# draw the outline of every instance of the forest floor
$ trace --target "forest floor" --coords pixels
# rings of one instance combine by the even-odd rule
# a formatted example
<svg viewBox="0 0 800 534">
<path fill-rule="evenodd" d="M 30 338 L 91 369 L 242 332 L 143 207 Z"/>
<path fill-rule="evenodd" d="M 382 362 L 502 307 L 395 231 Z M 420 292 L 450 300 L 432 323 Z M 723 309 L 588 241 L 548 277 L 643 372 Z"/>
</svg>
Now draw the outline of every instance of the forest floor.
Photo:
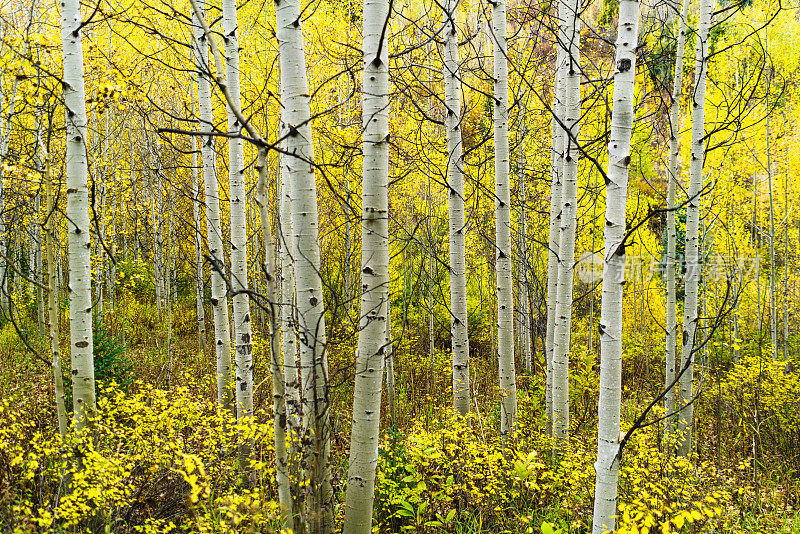
<svg viewBox="0 0 800 534">
<path fill-rule="evenodd" d="M 280 530 L 275 490 L 271 421 L 271 384 L 267 362 L 256 359 L 255 420 L 246 427 L 253 437 L 256 483 L 242 487 L 237 469 L 237 433 L 244 430 L 215 410 L 215 364 L 210 350 L 199 354 L 190 303 L 178 303 L 169 359 L 166 334 L 150 306 L 134 304 L 95 338 L 100 393 L 94 443 L 58 436 L 54 405 L 53 375 L 45 363 L 49 353 L 34 321 L 25 319 L 20 325 L 35 356 L 20 340 L 16 328 L 6 322 L 0 331 L 0 532 L 29 533 L 57 527 L 57 532 L 270 532 Z M 391 422 L 384 405 L 375 509 L 375 532 L 586 532 L 591 523 L 596 435 L 596 386 L 592 358 L 576 358 L 571 379 L 572 440 L 558 457 L 551 455 L 553 443 L 545 435 L 540 376 L 519 378 L 519 434 L 515 447 L 503 447 L 498 435 L 494 362 L 476 357 L 472 370 L 475 376 L 475 408 L 467 422 L 449 417 L 447 354 L 436 355 L 437 385 L 428 385 L 428 356 L 397 350 L 397 413 Z M 748 428 L 749 398 L 742 392 L 740 410 L 725 390 L 747 391 L 752 377 L 733 368 L 697 403 L 697 451 L 689 461 L 669 454 L 658 423 L 636 432 L 621 460 L 618 532 L 800 532 L 800 482 L 798 475 L 796 397 L 785 399 L 800 386 L 796 370 L 785 382 L 772 382 L 762 372 L 764 386 L 761 427 L 755 435 Z M 331 392 L 333 482 L 337 522 L 342 518 L 352 403 L 352 376 L 339 376 Z M 635 391 L 626 388 L 623 422 L 627 425 L 649 403 L 653 393 L 644 385 Z M 345 369 L 350 353 L 331 350 L 331 369 Z M 255 355 L 263 353 L 263 339 L 254 339 Z"/>
</svg>

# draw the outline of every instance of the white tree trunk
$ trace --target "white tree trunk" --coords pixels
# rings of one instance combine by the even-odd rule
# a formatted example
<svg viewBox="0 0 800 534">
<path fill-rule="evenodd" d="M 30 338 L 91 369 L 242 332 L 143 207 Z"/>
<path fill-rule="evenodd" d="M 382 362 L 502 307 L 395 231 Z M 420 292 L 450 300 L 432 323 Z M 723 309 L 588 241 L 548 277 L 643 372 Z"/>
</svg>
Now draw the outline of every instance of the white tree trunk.
<svg viewBox="0 0 800 534">
<path fill-rule="evenodd" d="M 470 408 L 469 348 L 466 269 L 464 193 L 461 124 L 461 79 L 459 71 L 459 59 L 457 25 L 458 0 L 446 0 L 443 7 L 444 43 L 444 57 L 445 125 L 448 152 L 447 171 L 449 206 L 449 240 L 450 289 L 453 402 L 455 411 L 462 416 L 467 414 Z"/>
<path fill-rule="evenodd" d="M 47 309 L 46 317 L 47 333 L 51 349 L 51 364 L 54 377 L 54 389 L 58 426 L 60 436 L 66 436 L 68 429 L 68 423 L 65 405 L 65 394 L 61 362 L 58 304 L 58 270 L 56 264 L 55 252 L 58 245 L 56 216 L 49 165 L 49 155 L 41 137 L 41 131 L 37 131 L 37 142 L 41 151 L 41 163 L 42 179 L 45 184 L 46 205 L 43 242 L 44 254 L 44 260 L 47 267 L 46 293 Z"/>
<path fill-rule="evenodd" d="M 523 106 L 521 114 L 519 128 L 519 142 L 517 164 L 518 182 L 520 202 L 520 212 L 518 224 L 519 254 L 519 292 L 518 296 L 519 310 L 519 329 L 518 336 L 521 340 L 521 351 L 525 367 L 525 373 L 530 376 L 533 371 L 533 358 L 531 340 L 529 291 L 528 277 L 527 204 L 526 164 L 524 148 L 524 141 L 526 133 L 525 126 L 525 110 Z"/>
<path fill-rule="evenodd" d="M 390 15 L 389 0 L 367 0 L 364 5 L 363 20 L 364 31 L 363 48 L 363 177 L 361 229 L 362 233 L 360 319 L 355 369 L 355 380 L 353 417 L 347 485 L 344 531 L 350 534 L 367 534 L 372 532 L 372 513 L 378 456 L 379 431 L 384 355 L 386 348 L 389 301 L 389 224 L 388 209 L 389 139 L 389 97 L 388 32 L 383 31 Z"/>
<path fill-rule="evenodd" d="M 204 281 L 201 228 L 200 209 L 199 171 L 197 153 L 196 137 L 192 136 L 192 199 L 194 234 L 195 254 L 195 284 L 196 310 L 198 334 L 198 348 L 201 353 L 205 353 L 206 333 L 206 328 L 204 302 Z M 194 100 L 194 92 L 191 99 Z"/>
<path fill-rule="evenodd" d="M 4 316 L 8 316 L 10 299 L 6 260 L 8 250 L 6 242 L 7 238 L 5 211 L 5 195 L 3 183 L 5 166 L 3 164 L 8 151 L 11 129 L 11 121 L 14 114 L 19 78 L 14 77 L 10 97 L 8 101 L 8 108 L 3 118 L 5 95 L 0 84 L 0 126 L 0 307 Z"/>
<path fill-rule="evenodd" d="M 625 252 L 626 206 L 632 130 L 634 122 L 634 92 L 636 69 L 636 50 L 638 42 L 639 0 L 620 0 L 616 47 L 612 118 L 608 148 L 609 162 L 606 191 L 604 266 L 600 320 L 601 350 L 598 414 L 598 453 L 595 465 L 596 481 L 593 522 L 593 534 L 615 531 L 615 521 L 619 470 L 620 414 L 622 382 L 623 291 L 625 280 Z"/>
<path fill-rule="evenodd" d="M 289 474 L 289 462 L 287 450 L 287 417 L 285 380 L 281 363 L 281 353 L 277 310 L 279 309 L 277 268 L 275 254 L 275 244 L 269 216 L 269 204 L 267 187 L 268 171 L 267 147 L 260 147 L 258 153 L 258 178 L 256 192 L 256 201 L 261 222 L 263 251 L 263 267 L 266 279 L 266 303 L 268 315 L 269 347 L 273 393 L 273 411 L 274 443 L 276 458 L 276 473 L 279 501 L 282 507 L 284 529 L 289 529 L 293 527 L 292 519 L 294 515 Z"/>
<path fill-rule="evenodd" d="M 672 97 L 669 119 L 670 123 L 670 146 L 667 195 L 667 211 L 666 219 L 667 249 L 665 261 L 666 294 L 665 327 L 666 332 L 665 363 L 665 387 L 672 383 L 676 375 L 676 350 L 677 332 L 676 309 L 676 238 L 675 205 L 676 191 L 679 180 L 679 138 L 681 122 L 681 104 L 684 57 L 685 53 L 685 39 L 689 6 L 689 0 L 683 0 L 678 22 L 678 28 Z M 675 410 L 676 391 L 674 389 L 666 393 L 664 400 L 665 414 L 672 414 Z M 664 422 L 665 437 L 668 438 L 674 433 L 675 417 L 670 415 Z"/>
<path fill-rule="evenodd" d="M 244 154 L 243 139 L 231 137 L 228 141 L 229 167 L 231 246 L 231 286 L 233 293 L 233 318 L 235 341 L 236 397 L 236 408 L 237 420 L 253 416 L 253 371 L 252 334 L 250 310 L 250 298 L 248 292 L 246 194 L 244 171 Z M 222 4 L 223 20 L 223 36 L 225 44 L 226 76 L 228 94 L 228 131 L 232 134 L 240 134 L 243 128 L 234 111 L 241 108 L 239 64 L 238 20 L 235 0 L 224 0 Z"/>
<path fill-rule="evenodd" d="M 698 320 L 698 297 L 702 266 L 699 253 L 700 195 L 703 188 L 703 167 L 705 152 L 704 119 L 707 71 L 707 59 L 712 6 L 710 0 L 701 0 L 699 6 L 700 11 L 695 66 L 695 86 L 693 95 L 690 176 L 688 195 L 685 248 L 686 270 L 684 281 L 685 289 L 681 367 L 687 367 L 680 380 L 678 425 L 680 454 L 687 456 L 691 452 L 693 409 L 693 378 L 695 351 L 695 338 Z"/>
<path fill-rule="evenodd" d="M 76 429 L 81 430 L 86 424 L 86 419 L 95 409 L 95 389 L 93 351 L 89 201 L 88 192 L 88 165 L 86 149 L 87 121 L 86 117 L 82 41 L 80 29 L 82 22 L 78 0 L 63 0 L 61 19 L 64 73 L 63 84 L 64 101 L 66 109 L 66 167 L 69 274 L 71 370 L 72 374 L 74 417 Z"/>
<path fill-rule="evenodd" d="M 211 274 L 211 300 L 214 318 L 214 331 L 217 365 L 218 402 L 221 408 L 233 413 L 234 385 L 231 374 L 231 345 L 226 285 L 221 272 L 225 265 L 223 249 L 219 199 L 219 189 L 216 168 L 214 141 L 213 135 L 201 136 L 201 155 L 203 168 L 206 226 L 209 255 L 215 262 Z M 202 26 L 195 20 L 195 45 L 198 64 L 198 75 L 197 79 L 199 116 L 201 131 L 212 132 L 213 122 L 208 49 L 208 42 Z M 200 2 L 201 10 L 205 10 L 205 4 Z"/>
<path fill-rule="evenodd" d="M 301 381 L 305 448 L 303 452 L 308 484 L 305 502 L 305 521 L 312 532 L 325 534 L 333 531 L 333 492 L 330 480 L 330 417 L 328 409 L 326 335 L 318 237 L 318 217 L 316 187 L 313 164 L 313 148 L 310 121 L 311 117 L 299 0 L 282 0 L 276 4 L 276 32 L 279 46 L 281 81 L 282 128 L 286 133 L 283 169 L 291 183 L 292 211 L 294 273 L 296 285 L 297 317 L 301 365 Z"/>
<path fill-rule="evenodd" d="M 562 208 L 562 186 L 564 157 L 564 145 L 565 133 L 562 126 L 564 115 L 565 76 L 566 72 L 564 66 L 566 54 L 560 38 L 556 43 L 556 60 L 553 91 L 553 103 L 551 167 L 551 188 L 548 249 L 547 294 L 547 318 L 545 340 L 545 386 L 546 422 L 549 435 L 552 431 L 552 377 L 553 346 L 558 278 L 560 235 L 561 227 L 560 220 Z"/>
<path fill-rule="evenodd" d="M 561 446 L 567 441 L 569 430 L 569 359 L 572 312 L 573 274 L 575 235 L 577 222 L 578 158 L 579 121 L 581 109 L 580 100 L 580 1 L 562 0 L 559 10 L 564 28 L 562 46 L 568 47 L 565 67 L 566 72 L 564 81 L 565 91 L 564 123 L 566 130 L 564 142 L 564 161 L 562 179 L 562 197 L 560 219 L 560 233 L 558 273 L 554 321 L 552 365 L 552 407 L 553 434 Z"/>
<path fill-rule="evenodd" d="M 512 287 L 511 259 L 512 255 L 511 238 L 510 178 L 508 129 L 508 66 L 506 32 L 507 21 L 505 0 L 497 0 L 492 6 L 492 33 L 494 44 L 494 115 L 495 198 L 497 302 L 499 382 L 501 400 L 500 431 L 504 440 L 513 440 L 516 430 L 516 379 L 514 363 L 514 343 L 513 320 L 514 303 Z"/>
</svg>

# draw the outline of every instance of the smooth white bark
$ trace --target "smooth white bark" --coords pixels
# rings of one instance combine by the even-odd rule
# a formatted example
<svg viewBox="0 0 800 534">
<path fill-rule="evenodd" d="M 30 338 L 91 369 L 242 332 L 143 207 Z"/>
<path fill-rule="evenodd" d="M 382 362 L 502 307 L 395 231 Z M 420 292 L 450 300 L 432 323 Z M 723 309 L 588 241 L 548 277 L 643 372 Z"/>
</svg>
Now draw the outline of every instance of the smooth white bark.
<svg viewBox="0 0 800 534">
<path fill-rule="evenodd" d="M 517 411 L 513 321 L 514 304 L 512 286 L 511 259 L 512 255 L 511 242 L 510 172 L 508 130 L 508 64 L 506 34 L 507 19 L 505 0 L 497 0 L 492 6 L 492 33 L 494 44 L 494 114 L 495 201 L 497 304 L 499 387 L 501 411 L 500 416 L 500 432 L 504 440 L 513 440 L 516 430 L 516 411 Z"/>
<path fill-rule="evenodd" d="M 231 259 L 231 287 L 233 294 L 233 310 L 236 386 L 236 412 L 237 420 L 253 416 L 253 369 L 252 336 L 247 261 L 247 238 L 246 193 L 244 170 L 244 147 L 242 138 L 229 138 L 228 143 L 228 156 L 230 199 Z M 241 110 L 239 62 L 238 22 L 236 4 L 235 0 L 222 0 L 223 34 L 225 46 L 225 64 L 227 88 L 228 132 L 232 134 L 240 134 L 243 128 L 234 110 Z"/>
<path fill-rule="evenodd" d="M 311 116 L 303 40 L 301 10 L 299 0 L 277 0 L 276 5 L 276 31 L 279 47 L 281 78 L 282 129 L 286 134 L 284 142 L 283 171 L 291 182 L 293 249 L 298 336 L 301 365 L 301 398 L 303 413 L 304 464 L 307 482 L 304 517 L 308 528 L 313 532 L 326 533 L 333 531 L 333 492 L 330 480 L 330 417 L 328 409 L 326 335 L 320 261 L 318 218 L 316 187 L 313 163 L 313 148 L 310 121 Z"/>
<path fill-rule="evenodd" d="M 684 280 L 685 290 L 681 363 L 686 370 L 681 377 L 678 405 L 680 412 L 678 416 L 679 453 L 687 457 L 691 450 L 693 413 L 694 379 L 695 339 L 699 317 L 698 310 L 699 285 L 702 266 L 699 248 L 700 206 L 704 178 L 703 169 L 705 150 L 704 119 L 707 71 L 707 59 L 712 6 L 711 0 L 700 0 L 699 7 L 700 11 L 695 66 L 695 86 L 693 95 L 690 176 L 688 196 L 685 247 L 686 269 Z"/>
<path fill-rule="evenodd" d="M 363 46 L 363 173 L 361 230 L 362 234 L 360 319 L 355 369 L 353 417 L 347 485 L 344 531 L 350 534 L 367 534 L 372 532 L 372 514 L 375 480 L 377 467 L 383 367 L 387 339 L 389 290 L 389 224 L 388 209 L 389 139 L 389 76 L 387 32 L 384 31 L 389 15 L 389 0 L 365 0 L 363 16 L 364 33 Z"/>
<path fill-rule="evenodd" d="M 580 91 L 580 17 L 581 3 L 577 0 L 561 0 L 559 11 L 564 28 L 562 34 L 564 40 L 562 46 L 567 47 L 567 55 L 564 66 L 564 122 L 565 130 L 561 205 L 558 274 L 554 320 L 552 367 L 552 409 L 553 435 L 562 447 L 569 435 L 569 369 L 572 314 L 574 253 L 577 221 L 578 166 L 579 150 L 579 122 L 581 110 Z"/>
<path fill-rule="evenodd" d="M 216 172 L 216 157 L 213 135 L 201 136 L 201 154 L 203 170 L 206 226 L 209 255 L 214 261 L 211 274 L 211 301 L 214 319 L 214 332 L 217 366 L 218 403 L 220 407 L 233 413 L 234 386 L 231 370 L 231 351 L 230 324 L 227 300 L 227 288 L 221 272 L 225 265 L 222 239 L 219 188 Z M 198 106 L 201 131 L 211 133 L 213 126 L 213 122 L 209 64 L 208 41 L 202 25 L 195 21 L 195 49 L 198 65 L 197 87 L 198 93 Z M 204 14 L 205 6 L 204 2 L 199 2 L 199 8 Z"/>
<path fill-rule="evenodd" d="M 611 127 L 608 147 L 609 161 L 606 188 L 604 267 L 602 287 L 601 316 L 599 325 L 601 349 L 598 412 L 598 451 L 595 465 L 596 481 L 593 521 L 593 534 L 615 531 L 615 521 L 619 473 L 620 411 L 622 388 L 623 291 L 625 280 L 625 252 L 626 206 L 632 130 L 634 122 L 634 94 L 640 6 L 638 0 L 620 0 L 617 35 Z"/>
<path fill-rule="evenodd" d="M 553 112 L 552 127 L 551 175 L 551 189 L 549 223 L 547 284 L 547 310 L 545 342 L 545 370 L 546 374 L 545 385 L 546 418 L 548 429 L 548 434 L 552 432 L 552 376 L 553 346 L 558 278 L 559 254 L 561 223 L 560 225 L 561 212 L 564 144 L 565 134 L 562 125 L 564 114 L 564 79 L 566 71 L 564 65 L 566 53 L 561 43 L 556 41 L 556 61 L 554 77 L 552 112 Z"/>
<path fill-rule="evenodd" d="M 676 42 L 676 54 L 674 68 L 673 88 L 669 119 L 670 123 L 670 146 L 667 195 L 667 211 L 666 219 L 667 249 L 665 261 L 666 294 L 665 327 L 666 332 L 665 363 L 665 387 L 673 382 L 677 372 L 676 361 L 677 324 L 676 315 L 677 300 L 676 291 L 676 237 L 675 204 L 676 192 L 679 180 L 679 138 L 681 123 L 681 103 L 685 46 L 689 0 L 683 0 L 678 22 L 678 32 Z M 665 414 L 672 414 L 675 410 L 676 391 L 674 389 L 666 394 L 664 400 Z M 671 416 L 664 420 L 665 438 L 674 434 L 675 417 Z"/>
<path fill-rule="evenodd" d="M 62 15 L 61 22 L 64 72 L 63 79 L 63 94 L 66 111 L 66 169 L 68 238 L 71 364 L 75 429 L 80 430 L 86 425 L 86 420 L 95 410 L 95 388 L 93 355 L 90 232 L 88 184 L 88 164 L 86 150 L 87 122 L 85 104 L 85 96 L 80 6 L 79 0 L 64 0 L 62 4 Z"/>
<path fill-rule="evenodd" d="M 464 187 L 461 126 L 461 78 L 459 70 L 459 61 L 457 21 L 458 0 L 446 0 L 443 6 L 444 67 L 445 127 L 447 142 L 447 179 L 449 203 L 449 239 L 450 295 L 453 405 L 456 412 L 462 416 L 468 414 L 470 407 L 469 347 L 468 328 L 464 194 Z"/>
<path fill-rule="evenodd" d="M 199 170 L 198 163 L 196 137 L 192 135 L 192 201 L 195 251 L 195 291 L 198 344 L 199 352 L 204 353 L 206 340 L 206 327 L 204 303 L 204 275 L 202 251 L 202 243 L 200 209 Z M 127 257 L 127 247 L 123 248 Z"/>
</svg>

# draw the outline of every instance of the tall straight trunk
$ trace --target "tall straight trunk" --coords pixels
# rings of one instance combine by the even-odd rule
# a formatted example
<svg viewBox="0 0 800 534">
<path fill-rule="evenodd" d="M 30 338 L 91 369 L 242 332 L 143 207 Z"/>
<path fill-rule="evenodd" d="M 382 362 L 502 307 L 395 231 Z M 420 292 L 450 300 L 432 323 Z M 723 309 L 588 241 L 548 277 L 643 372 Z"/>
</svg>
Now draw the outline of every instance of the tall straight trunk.
<svg viewBox="0 0 800 534">
<path fill-rule="evenodd" d="M 771 146 L 771 136 L 769 104 L 769 92 L 771 89 L 771 76 L 767 75 L 767 84 L 766 107 L 767 111 L 766 120 L 766 155 L 767 161 L 766 170 L 768 181 L 769 209 L 770 241 L 769 245 L 770 261 L 770 269 L 769 273 L 770 281 L 770 327 L 773 359 L 778 360 L 778 336 L 777 303 L 775 269 L 775 240 L 774 195 Z M 767 29 L 765 29 L 765 49 L 768 49 L 768 40 Z"/>
<path fill-rule="evenodd" d="M 384 357 L 386 378 L 387 400 L 387 405 L 389 413 L 389 421 L 393 427 L 396 423 L 396 384 L 394 368 L 394 356 L 393 347 L 391 311 L 391 291 L 385 304 L 386 308 L 387 325 L 386 334 L 386 347 L 384 353 Z"/>
<path fill-rule="evenodd" d="M 622 382 L 623 289 L 625 281 L 625 256 L 626 206 L 632 130 L 634 122 L 634 92 L 636 68 L 636 51 L 638 40 L 639 0 L 621 0 L 619 8 L 619 19 L 616 46 L 612 120 L 608 147 L 609 161 L 606 190 L 604 266 L 600 320 L 601 350 L 598 413 L 598 453 L 595 465 L 596 477 L 593 523 L 593 534 L 615 531 L 615 521 L 619 470 L 620 414 Z"/>
<path fill-rule="evenodd" d="M 667 248 L 665 262 L 666 294 L 665 327 L 666 333 L 665 344 L 665 388 L 672 383 L 676 374 L 676 351 L 677 331 L 676 308 L 677 304 L 676 287 L 676 240 L 675 201 L 680 169 L 679 162 L 679 138 L 681 123 L 681 103 L 685 49 L 689 0 L 683 0 L 678 22 L 673 84 L 669 117 L 670 123 L 670 146 L 667 193 L 666 220 Z M 666 439 L 673 435 L 675 427 L 675 417 L 668 415 L 675 412 L 676 393 L 674 389 L 666 393 L 664 400 L 665 413 L 669 416 L 664 420 L 664 431 Z"/>
<path fill-rule="evenodd" d="M 230 202 L 231 257 L 231 288 L 233 292 L 233 319 L 235 340 L 236 408 L 237 420 L 253 416 L 253 369 L 252 336 L 247 260 L 246 190 L 244 172 L 244 151 L 243 140 L 237 137 L 228 139 Z M 227 106 L 228 114 L 228 132 L 237 135 L 244 129 L 233 110 L 241 108 L 239 61 L 238 23 L 236 4 L 235 0 L 224 0 L 222 4 L 223 24 L 223 36 L 225 44 L 226 79 L 230 101 Z"/>
<path fill-rule="evenodd" d="M 711 0 L 701 0 L 699 6 L 700 11 L 695 66 L 695 86 L 693 96 L 691 161 L 688 195 L 685 250 L 686 264 L 686 273 L 684 278 L 685 292 L 683 326 L 683 341 L 681 359 L 681 367 L 687 367 L 680 380 L 678 429 L 679 433 L 679 453 L 687 457 L 691 450 L 693 412 L 693 385 L 695 350 L 695 337 L 699 318 L 698 309 L 699 284 L 701 276 L 701 261 L 699 251 L 700 203 L 700 194 L 703 188 L 703 167 L 705 152 L 704 119 L 707 70 L 707 58 L 712 7 Z"/>
<path fill-rule="evenodd" d="M 210 134 L 201 137 L 201 154 L 203 170 L 206 226 L 209 257 L 213 259 L 211 278 L 211 301 L 214 318 L 214 333 L 216 350 L 218 401 L 221 408 L 233 414 L 234 385 L 231 372 L 231 345 L 226 285 L 222 273 L 225 265 L 223 249 L 220 209 L 219 187 L 216 172 L 214 138 L 210 133 L 214 124 L 213 120 L 209 67 L 208 41 L 202 26 L 195 19 L 195 51 L 198 63 L 197 89 L 198 93 L 198 109 L 201 131 Z M 200 2 L 200 9 L 205 12 L 205 2 Z"/>
<path fill-rule="evenodd" d="M 314 171 L 310 105 L 299 0 L 277 0 L 276 5 L 276 30 L 279 46 L 281 81 L 282 128 L 285 132 L 283 164 L 285 172 L 291 182 L 293 240 L 291 253 L 294 259 L 294 267 L 301 366 L 301 389 L 303 409 L 304 455 L 307 483 L 304 517 L 310 532 L 326 534 L 333 531 L 333 490 L 331 484 L 330 445 L 330 416 L 328 406 L 328 369 L 323 294 L 320 273 L 320 258 L 316 186 Z"/>
<path fill-rule="evenodd" d="M 195 293 L 197 322 L 198 344 L 199 352 L 204 353 L 206 341 L 206 327 L 204 303 L 204 277 L 200 215 L 200 208 L 199 171 L 197 154 L 196 137 L 192 136 L 192 198 L 195 254 Z"/>
<path fill-rule="evenodd" d="M 427 267 L 426 271 L 427 277 L 427 282 L 426 286 L 427 292 L 426 300 L 428 308 L 428 343 L 429 365 L 429 393 L 432 394 L 436 388 L 435 361 L 436 357 L 435 352 L 434 307 L 433 285 L 436 277 L 436 265 L 434 262 L 434 246 L 432 222 L 433 206 L 430 184 L 430 176 L 428 177 L 427 206 L 427 234 L 429 241 L 427 251 Z M 421 261 L 424 263 L 426 259 L 424 254 L 421 254 Z"/>
<path fill-rule="evenodd" d="M 68 234 L 71 366 L 75 428 L 80 431 L 87 423 L 87 419 L 95 410 L 95 388 L 93 355 L 90 232 L 88 181 L 88 165 L 86 149 L 87 125 L 84 82 L 80 5 L 78 0 L 64 0 L 62 4 L 62 17 L 61 22 L 64 72 L 63 85 L 63 94 L 66 111 L 66 165 Z"/>
<path fill-rule="evenodd" d="M 545 398 L 546 422 L 549 435 L 552 431 L 552 377 L 553 346 L 558 279 L 559 253 L 560 244 L 562 188 L 565 133 L 562 126 L 564 115 L 565 76 L 566 72 L 564 66 L 566 54 L 559 26 L 559 37 L 556 41 L 556 61 L 554 77 L 552 114 L 551 189 L 549 224 L 547 287 L 547 295 L 546 299 L 547 317 L 545 339 Z"/>
<path fill-rule="evenodd" d="M 12 85 L 11 94 L 8 100 L 7 110 L 2 109 L 5 107 L 5 94 L 0 83 L 0 307 L 4 316 L 8 316 L 10 299 L 6 259 L 8 255 L 6 219 L 5 214 L 5 193 L 3 187 L 5 170 L 4 161 L 8 151 L 11 129 L 11 122 L 14 115 L 19 78 L 15 76 Z M 3 111 L 5 111 L 5 117 L 3 117 Z"/>
<path fill-rule="evenodd" d="M 565 130 L 561 201 L 558 276 L 555 307 L 552 364 L 552 405 L 553 434 L 561 447 L 569 436 L 569 360 L 572 313 L 573 269 L 577 215 L 579 118 L 581 110 L 580 91 L 580 76 L 581 72 L 579 43 L 580 37 L 580 2 L 576 0 L 562 0 L 559 6 L 563 28 L 561 32 L 563 41 L 562 46 L 568 48 L 564 66 L 564 122 Z"/>
<path fill-rule="evenodd" d="M 163 221 L 164 205 L 163 192 L 164 194 L 163 179 L 163 175 L 161 165 L 161 155 L 160 136 L 157 132 L 155 135 L 155 149 L 152 154 L 155 174 L 155 202 L 153 208 L 154 256 L 155 280 L 155 286 L 158 312 L 160 316 L 163 311 L 166 304 L 166 281 L 165 283 L 166 269 L 164 251 L 164 226 Z"/>
<path fill-rule="evenodd" d="M 292 500 L 287 447 L 287 419 L 286 386 L 283 367 L 281 363 L 281 352 L 279 332 L 278 313 L 279 306 L 277 267 L 275 252 L 275 241 L 269 216 L 268 175 L 268 155 L 266 147 L 262 146 L 258 151 L 256 198 L 262 231 L 263 266 L 266 282 L 266 300 L 269 342 L 269 350 L 272 378 L 274 443 L 276 459 L 276 477 L 279 499 L 282 509 L 284 530 L 293 528 L 294 509 Z"/>
<path fill-rule="evenodd" d="M 458 0 L 446 0 L 443 13 L 444 35 L 444 59 L 445 125 L 448 155 L 447 166 L 447 174 L 449 205 L 449 247 L 450 289 L 453 403 L 455 411 L 462 416 L 467 414 L 470 408 L 469 353 L 466 265 L 463 164 L 462 153 L 461 118 L 461 96 L 457 26 Z"/>
<path fill-rule="evenodd" d="M 510 178 L 508 128 L 508 66 L 506 32 L 507 21 L 505 0 L 497 0 L 492 6 L 492 31 L 494 43 L 494 110 L 495 204 L 497 298 L 498 350 L 499 382 L 501 400 L 500 431 L 504 440 L 513 440 L 516 430 L 516 411 L 517 411 L 513 321 L 514 302 L 512 288 L 511 260 L 512 256 L 511 241 Z"/>
<path fill-rule="evenodd" d="M 51 365 L 54 377 L 54 388 L 56 409 L 59 432 L 61 436 L 66 436 L 68 429 L 68 423 L 65 405 L 65 394 L 61 362 L 58 303 L 57 295 L 58 287 L 58 272 L 56 264 L 55 253 L 58 242 L 56 231 L 56 214 L 54 208 L 55 204 L 49 166 L 49 156 L 41 137 L 41 132 L 37 130 L 37 142 L 41 151 L 40 159 L 42 179 L 45 185 L 45 214 L 43 242 L 44 256 L 47 271 L 46 290 L 47 311 L 46 315 L 47 333 L 51 349 Z"/>
<path fill-rule="evenodd" d="M 527 236 L 528 232 L 527 209 L 527 189 L 525 168 L 526 164 L 524 148 L 525 130 L 525 111 L 524 106 L 520 115 L 519 134 L 519 142 L 517 164 L 519 194 L 520 200 L 520 212 L 518 224 L 519 228 L 518 234 L 519 244 L 519 291 L 518 295 L 520 326 L 518 336 L 521 340 L 521 353 L 523 357 L 526 374 L 530 376 L 533 370 L 533 356 L 531 342 L 529 291 L 528 276 L 528 247 Z"/>
<path fill-rule="evenodd" d="M 379 430 L 384 357 L 387 344 L 389 297 L 389 218 L 388 209 L 389 139 L 389 82 L 388 47 L 384 30 L 390 15 L 389 0 L 367 0 L 364 5 L 363 24 L 363 150 L 361 287 L 359 332 L 355 368 L 353 417 L 346 496 L 344 531 L 349 534 L 372 533 L 372 514 L 378 455 Z"/>
<path fill-rule="evenodd" d="M 281 182 L 279 204 L 279 221 L 281 277 L 281 292 L 280 323 L 282 334 L 282 349 L 285 387 L 287 394 L 287 408 L 289 429 L 294 438 L 299 437 L 300 425 L 303 409 L 300 399 L 300 388 L 299 367 L 296 332 L 295 286 L 293 260 L 291 253 L 293 240 L 291 202 L 291 183 L 288 179 L 288 172 L 280 172 L 280 178 Z M 293 441 L 293 448 L 296 448 L 297 440 Z"/>
</svg>

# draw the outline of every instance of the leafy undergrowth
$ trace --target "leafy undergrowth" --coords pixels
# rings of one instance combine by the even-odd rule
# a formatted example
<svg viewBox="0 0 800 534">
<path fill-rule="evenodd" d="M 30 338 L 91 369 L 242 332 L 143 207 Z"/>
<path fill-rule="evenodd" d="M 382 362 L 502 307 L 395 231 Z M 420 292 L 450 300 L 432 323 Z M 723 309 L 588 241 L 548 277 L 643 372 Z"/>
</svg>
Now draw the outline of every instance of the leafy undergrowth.
<svg viewBox="0 0 800 534">
<path fill-rule="evenodd" d="M 240 425 L 221 413 L 193 387 L 181 387 L 169 392 L 138 384 L 137 393 L 126 394 L 112 385 L 98 401 L 98 410 L 91 422 L 91 438 L 71 435 L 64 438 L 51 429 L 42 429 L 26 417 L 25 402 L 18 398 L 5 399 L 0 406 L 0 510 L 4 532 L 23 534 L 38 532 L 128 532 L 151 533 L 184 532 L 272 532 L 278 523 L 279 510 L 268 483 L 241 485 L 236 459 L 237 435 L 251 439 L 254 455 L 253 470 L 259 475 L 256 480 L 269 481 L 275 478 L 271 456 L 272 428 L 254 421 Z"/>
<path fill-rule="evenodd" d="M 389 434 L 381 455 L 376 493 L 376 518 L 379 532 L 538 532 L 542 531 L 583 532 L 590 527 L 594 485 L 594 450 L 583 441 L 573 440 L 556 461 L 550 453 L 553 443 L 547 438 L 532 436 L 521 439 L 514 450 L 504 449 L 498 438 L 485 439 L 465 422 L 454 418 L 441 421 L 441 427 L 433 431 L 417 428 L 407 436 Z M 644 431 L 626 454 L 620 474 L 620 512 L 618 532 L 679 532 L 682 527 L 691 525 L 693 532 L 731 531 L 734 524 L 730 475 L 706 463 L 694 466 L 685 459 L 671 457 L 648 445 L 653 437 Z"/>
</svg>

